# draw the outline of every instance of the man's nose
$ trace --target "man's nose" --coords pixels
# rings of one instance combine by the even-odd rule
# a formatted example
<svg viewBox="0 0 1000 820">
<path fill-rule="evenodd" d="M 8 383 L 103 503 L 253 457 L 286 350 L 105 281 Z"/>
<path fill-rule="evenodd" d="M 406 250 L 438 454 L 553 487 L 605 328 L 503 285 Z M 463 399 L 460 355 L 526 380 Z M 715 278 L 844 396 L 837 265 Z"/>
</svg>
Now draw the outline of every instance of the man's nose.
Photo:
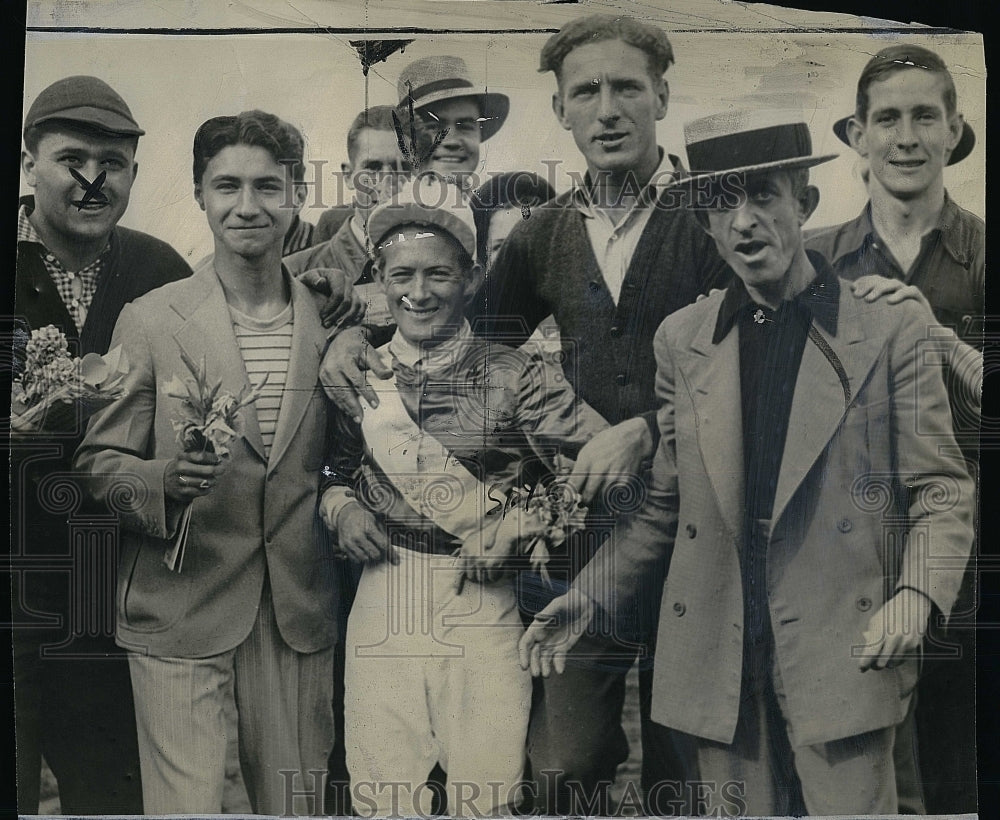
<svg viewBox="0 0 1000 820">
<path fill-rule="evenodd" d="M 745 234 L 752 231 L 757 225 L 757 216 L 754 208 L 750 204 L 746 204 L 734 209 L 731 213 L 731 218 L 730 225 L 733 230 L 741 234 Z"/>
<path fill-rule="evenodd" d="M 901 117 L 895 129 L 895 139 L 897 144 L 901 147 L 909 147 L 916 144 L 916 133 L 914 128 L 912 119 L 909 117 Z"/>
<path fill-rule="evenodd" d="M 256 194 L 249 186 L 241 187 L 238 197 L 236 208 L 237 213 L 241 216 L 251 216 L 255 214 L 259 211 L 259 205 Z"/>
<path fill-rule="evenodd" d="M 407 290 L 407 296 L 412 303 L 420 303 L 426 300 L 429 295 L 426 285 L 425 277 L 421 274 L 417 274 L 412 279 Z"/>
<path fill-rule="evenodd" d="M 617 98 L 612 89 L 605 84 L 602 84 L 599 90 L 598 105 L 598 116 L 600 120 L 605 122 L 617 120 L 620 116 Z"/>
</svg>

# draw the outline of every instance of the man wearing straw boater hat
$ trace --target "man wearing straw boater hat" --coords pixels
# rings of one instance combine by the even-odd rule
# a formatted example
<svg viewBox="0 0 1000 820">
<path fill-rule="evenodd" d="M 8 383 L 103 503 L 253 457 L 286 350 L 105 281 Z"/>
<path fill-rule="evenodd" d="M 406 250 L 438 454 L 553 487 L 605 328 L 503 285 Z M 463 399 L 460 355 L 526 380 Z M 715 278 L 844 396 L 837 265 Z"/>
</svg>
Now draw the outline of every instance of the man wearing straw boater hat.
<svg viewBox="0 0 1000 820">
<path fill-rule="evenodd" d="M 966 159 L 975 145 L 975 133 L 958 111 L 955 83 L 940 55 L 920 46 L 899 43 L 879 51 L 866 65 L 858 81 L 855 114 L 836 121 L 833 130 L 842 141 L 851 145 L 865 164 L 863 175 L 870 198 L 859 217 L 811 236 L 807 246 L 825 255 L 840 276 L 855 281 L 858 295 L 870 295 L 905 284 L 923 295 L 938 320 L 955 331 L 959 340 L 981 351 L 985 302 L 985 226 L 983 220 L 954 203 L 944 186 L 944 169 Z M 956 615 L 943 646 L 925 660 L 915 715 L 911 712 L 897 736 L 896 755 L 900 810 L 913 813 L 976 812 L 975 695 L 974 569 L 970 564 L 955 611 Z M 978 462 L 981 358 L 964 345 L 950 345 L 947 369 L 956 437 L 970 463 Z"/>
<path fill-rule="evenodd" d="M 813 155 L 808 127 L 798 117 L 735 111 L 689 122 L 685 134 L 693 176 L 684 189 L 735 278 L 729 287 L 667 317 L 655 335 L 659 439 L 645 506 L 598 552 L 567 593 L 540 613 L 521 641 L 522 664 L 541 676 L 563 670 L 567 651 L 598 608 L 612 614 L 625 604 L 641 577 L 662 559 L 669 562 L 661 601 L 651 718 L 675 730 L 689 783 L 708 784 L 692 793 L 691 811 L 774 815 L 895 813 L 897 802 L 892 752 L 895 727 L 904 717 L 917 672 L 917 651 L 932 612 L 950 613 L 972 544 L 973 483 L 956 455 L 945 386 L 938 366 L 921 366 L 920 343 L 934 317 L 914 299 L 896 304 L 858 300 L 819 254 L 804 249 L 801 228 L 818 204 L 819 192 L 808 184 L 808 168 L 833 158 Z"/>
<path fill-rule="evenodd" d="M 435 56 L 416 60 L 405 67 L 398 78 L 399 110 L 402 122 L 409 124 L 409 114 L 412 105 L 415 144 L 410 148 L 416 153 L 420 170 L 431 170 L 443 175 L 456 177 L 460 181 L 479 169 L 481 143 L 495 135 L 505 122 L 509 109 L 509 98 L 504 94 L 488 91 L 475 85 L 465 60 L 452 56 Z"/>
</svg>

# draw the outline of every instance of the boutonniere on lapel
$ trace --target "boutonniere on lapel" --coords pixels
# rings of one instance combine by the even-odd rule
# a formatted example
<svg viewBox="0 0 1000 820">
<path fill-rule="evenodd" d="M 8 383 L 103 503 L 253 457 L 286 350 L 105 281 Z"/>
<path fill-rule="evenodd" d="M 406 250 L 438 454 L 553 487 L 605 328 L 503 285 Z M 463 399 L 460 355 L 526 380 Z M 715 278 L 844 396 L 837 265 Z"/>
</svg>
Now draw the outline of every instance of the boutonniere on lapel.
<svg viewBox="0 0 1000 820">
<path fill-rule="evenodd" d="M 79 359 L 71 356 L 65 335 L 53 325 L 47 325 L 28 334 L 25 330 L 16 331 L 14 340 L 15 378 L 12 388 L 11 429 L 13 433 L 23 435 L 42 432 L 75 431 L 92 414 L 126 395 L 122 383 L 128 371 L 127 358 L 119 345 L 103 356 L 91 352 Z"/>
<path fill-rule="evenodd" d="M 204 356 L 199 366 L 184 351 L 180 350 L 181 359 L 191 374 L 191 378 L 181 378 L 173 374 L 161 390 L 169 397 L 178 400 L 171 421 L 178 445 L 186 452 L 213 453 L 221 457 L 229 455 L 229 443 L 243 432 L 242 409 L 259 399 L 267 380 L 267 376 L 256 386 L 245 385 L 237 395 L 222 390 L 222 381 L 210 382 Z M 173 547 L 164 554 L 164 563 L 173 571 L 180 572 L 188 539 L 193 501 L 184 508 Z"/>
</svg>

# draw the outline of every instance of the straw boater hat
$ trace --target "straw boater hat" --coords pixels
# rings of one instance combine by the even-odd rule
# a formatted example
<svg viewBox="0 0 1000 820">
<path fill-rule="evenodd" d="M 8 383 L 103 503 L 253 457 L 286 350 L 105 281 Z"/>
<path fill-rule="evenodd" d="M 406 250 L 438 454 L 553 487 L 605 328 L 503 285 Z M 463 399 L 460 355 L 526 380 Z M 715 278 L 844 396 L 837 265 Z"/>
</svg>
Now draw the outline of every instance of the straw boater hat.
<svg viewBox="0 0 1000 820">
<path fill-rule="evenodd" d="M 888 61 L 897 61 L 934 71 L 947 71 L 947 68 L 938 55 L 931 51 L 922 47 L 913 45 L 894 45 L 880 51 L 870 59 L 863 70 L 858 82 L 859 88 L 869 73 Z M 963 129 L 958 143 L 950 155 L 947 165 L 954 165 L 969 156 L 975 144 L 975 134 L 968 122 L 963 122 Z M 834 133 L 845 144 L 850 145 L 848 134 L 848 124 L 854 115 L 850 115 L 836 121 L 833 126 Z"/>
<path fill-rule="evenodd" d="M 397 87 L 400 102 L 399 107 L 404 110 L 407 106 L 408 98 L 412 98 L 414 111 L 441 101 L 462 98 L 472 98 L 476 100 L 480 111 L 481 139 L 485 140 L 494 135 L 503 124 L 509 111 L 509 98 L 503 94 L 478 88 L 473 82 L 467 65 L 462 58 L 451 56 L 438 56 L 419 59 L 406 66 L 399 76 Z"/>
<path fill-rule="evenodd" d="M 476 253 L 476 235 L 474 218 L 467 194 L 460 187 L 432 173 L 418 175 L 411 183 L 404 185 L 396 195 L 389 197 L 375 207 L 368 218 L 367 230 L 375 248 L 384 245 L 393 239 L 390 235 L 395 228 L 406 225 L 413 225 L 443 229 L 456 239 L 474 260 Z"/>
<path fill-rule="evenodd" d="M 684 129 L 690 175 L 679 183 L 688 188 L 702 181 L 717 179 L 725 174 L 735 173 L 747 175 L 777 169 L 807 168 L 834 159 L 838 154 L 813 155 L 810 133 L 800 113 L 768 110 L 734 110 L 697 119 L 685 124 Z"/>
</svg>

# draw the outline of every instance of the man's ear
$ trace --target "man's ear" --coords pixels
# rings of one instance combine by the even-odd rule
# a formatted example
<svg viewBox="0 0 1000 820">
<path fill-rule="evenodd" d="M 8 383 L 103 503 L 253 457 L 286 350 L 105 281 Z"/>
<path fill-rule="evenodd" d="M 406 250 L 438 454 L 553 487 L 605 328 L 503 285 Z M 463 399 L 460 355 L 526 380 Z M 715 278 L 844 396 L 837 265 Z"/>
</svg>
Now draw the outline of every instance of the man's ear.
<svg viewBox="0 0 1000 820">
<path fill-rule="evenodd" d="M 308 194 L 308 186 L 304 183 L 295 183 L 293 186 L 293 196 L 294 208 L 296 215 L 300 212 L 304 205 Z"/>
<path fill-rule="evenodd" d="M 36 180 L 34 172 L 36 160 L 32 153 L 24 149 L 21 153 L 21 165 L 22 171 L 25 177 L 26 184 L 33 189 L 36 185 Z"/>
<path fill-rule="evenodd" d="M 809 184 L 800 194 L 798 198 L 800 212 L 799 213 L 799 225 L 804 225 L 815 211 L 819 203 L 820 197 L 820 193 L 817 187 Z"/>
<path fill-rule="evenodd" d="M 132 173 L 132 182 L 134 183 L 138 173 L 139 164 L 137 162 L 133 162 Z"/>
<path fill-rule="evenodd" d="M 951 136 L 948 147 L 948 157 L 952 153 L 957 146 L 961 138 L 964 128 L 964 119 L 961 113 L 956 113 L 949 118 L 948 123 L 949 129 Z"/>
<path fill-rule="evenodd" d="M 552 94 L 552 109 L 561 126 L 566 130 L 571 130 L 571 126 L 565 117 L 563 103 L 561 95 L 561 90 L 558 90 Z"/>
<path fill-rule="evenodd" d="M 194 187 L 194 197 L 202 211 L 205 211 L 205 205 L 203 195 L 203 191 L 201 183 L 196 183 Z"/>
<path fill-rule="evenodd" d="M 657 109 L 656 120 L 662 120 L 665 116 L 667 112 L 669 99 L 669 85 L 665 79 L 661 79 L 657 93 L 658 106 Z"/>
<path fill-rule="evenodd" d="M 483 266 L 478 263 L 474 263 L 470 271 L 465 285 L 464 292 L 465 301 L 469 304 L 484 283 L 485 273 Z"/>
<path fill-rule="evenodd" d="M 855 116 L 849 118 L 847 125 L 847 134 L 850 146 L 862 157 L 868 157 L 868 149 L 866 137 L 866 130 L 864 126 Z"/>
</svg>

